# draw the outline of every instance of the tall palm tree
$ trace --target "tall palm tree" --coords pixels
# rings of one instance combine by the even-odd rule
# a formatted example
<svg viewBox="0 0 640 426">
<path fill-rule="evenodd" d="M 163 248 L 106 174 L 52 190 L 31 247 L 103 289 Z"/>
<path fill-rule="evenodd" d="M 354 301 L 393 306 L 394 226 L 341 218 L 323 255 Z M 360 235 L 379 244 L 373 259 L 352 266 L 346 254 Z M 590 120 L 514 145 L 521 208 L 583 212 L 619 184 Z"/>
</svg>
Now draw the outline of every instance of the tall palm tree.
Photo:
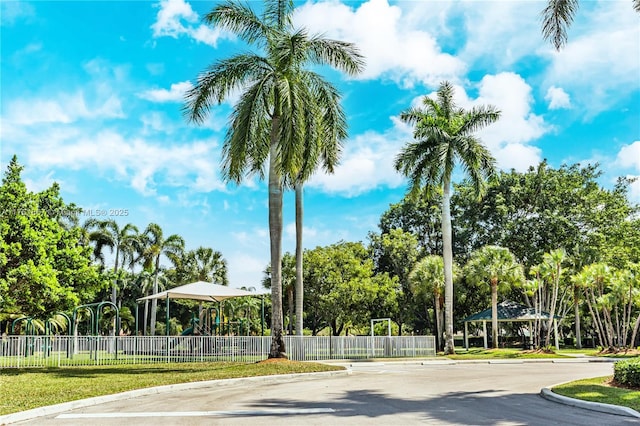
<svg viewBox="0 0 640 426">
<path fill-rule="evenodd" d="M 491 289 L 492 317 L 492 340 L 493 348 L 498 348 L 498 322 L 497 301 L 499 289 L 502 293 L 508 290 L 512 285 L 519 285 L 524 283 L 524 274 L 522 266 L 516 261 L 515 257 L 507 248 L 496 246 L 486 246 L 473 252 L 465 268 L 465 274 L 470 282 L 481 284 L 489 284 Z"/>
<path fill-rule="evenodd" d="M 438 350 L 442 349 L 443 334 L 442 329 L 443 323 L 442 314 L 442 310 L 444 303 L 444 289 L 445 285 L 444 272 L 444 264 L 442 256 L 430 255 L 419 261 L 409 275 L 409 280 L 412 292 L 415 294 L 421 294 L 433 296 L 434 312 L 437 335 L 436 342 Z"/>
<path fill-rule="evenodd" d="M 568 39 L 567 31 L 572 23 L 580 3 L 580 0 L 548 0 L 547 6 L 543 10 L 541 14 L 542 22 L 542 34 L 544 39 L 553 43 L 554 47 L 559 50 L 565 45 Z M 640 14 L 640 0 L 632 0 L 633 4 L 633 9 Z"/>
<path fill-rule="evenodd" d="M 143 249 L 144 269 L 149 270 L 153 270 L 154 277 L 152 294 L 158 294 L 158 277 L 160 270 L 160 260 L 161 256 L 165 255 L 175 264 L 184 249 L 184 242 L 183 238 L 175 234 L 169 236 L 165 238 L 161 227 L 157 224 L 151 222 L 147 227 L 142 235 L 143 241 Z M 151 315 L 150 334 L 154 336 L 155 330 L 157 307 L 157 299 L 153 299 L 151 305 Z"/>
<path fill-rule="evenodd" d="M 479 106 L 467 111 L 457 106 L 453 100 L 454 88 L 449 82 L 443 82 L 437 92 L 437 100 L 426 96 L 422 100 L 423 106 L 411 108 L 401 114 L 402 121 L 414 126 L 414 141 L 407 144 L 396 157 L 395 168 L 409 178 L 409 192 L 411 196 L 418 196 L 425 188 L 424 194 L 428 197 L 437 192 L 442 192 L 442 219 L 443 253 L 445 281 L 445 354 L 454 354 L 453 327 L 453 264 L 450 204 L 451 178 L 455 167 L 458 161 L 473 183 L 477 195 L 481 196 L 485 192 L 486 178 L 493 174 L 495 161 L 489 151 L 473 133 L 479 129 L 498 120 L 501 112 L 491 106 Z"/>
<path fill-rule="evenodd" d="M 184 111 L 189 121 L 203 123 L 213 104 L 221 102 L 235 89 L 243 90 L 243 94 L 234 108 L 222 151 L 222 173 L 225 180 L 239 183 L 246 175 L 255 174 L 263 179 L 266 165 L 268 169 L 270 256 L 272 271 L 272 315 L 271 326 L 272 342 L 269 357 L 286 357 L 283 336 L 282 290 L 281 283 L 282 207 L 283 177 L 295 170 L 300 170 L 304 161 L 305 139 L 315 123 L 325 119 L 317 111 L 330 110 L 339 97 L 336 89 L 315 72 L 305 69 L 309 65 L 329 65 L 350 74 L 361 72 L 363 64 L 362 58 L 352 44 L 324 38 L 318 35 L 309 35 L 305 29 L 295 29 L 292 24 L 293 4 L 292 0 L 266 0 L 262 16 L 258 16 L 246 5 L 230 1 L 220 4 L 204 17 L 205 22 L 235 34 L 243 41 L 260 49 L 260 53 L 242 53 L 215 63 L 199 76 L 196 85 L 186 95 Z M 328 123 L 326 127 L 333 129 L 335 124 Z"/>
<path fill-rule="evenodd" d="M 133 256 L 134 244 L 132 240 L 136 238 L 139 232 L 137 227 L 130 223 L 121 228 L 116 221 L 111 219 L 96 222 L 97 231 L 100 235 L 99 242 L 101 249 L 105 247 L 109 248 L 113 254 L 115 252 L 114 266 L 112 270 L 114 278 L 112 289 L 111 302 L 116 304 L 117 300 L 117 289 L 118 273 L 119 267 L 124 266 L 127 259 Z"/>
</svg>

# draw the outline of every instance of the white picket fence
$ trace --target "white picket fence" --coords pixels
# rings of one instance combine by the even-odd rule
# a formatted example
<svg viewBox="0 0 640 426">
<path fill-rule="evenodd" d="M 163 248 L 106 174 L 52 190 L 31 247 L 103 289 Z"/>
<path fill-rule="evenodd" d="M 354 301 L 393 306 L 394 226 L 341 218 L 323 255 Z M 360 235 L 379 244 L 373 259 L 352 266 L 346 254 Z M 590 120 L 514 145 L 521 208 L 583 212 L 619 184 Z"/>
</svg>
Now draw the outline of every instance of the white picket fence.
<svg viewBox="0 0 640 426">
<path fill-rule="evenodd" d="M 169 336 L 120 337 L 100 336 L 22 336 L 3 336 L 0 340 L 0 368 L 25 368 L 55 366 L 110 365 L 119 364 L 146 364 L 176 362 L 197 362 L 230 361 L 249 362 L 262 360 L 268 357 L 271 341 L 271 336 Z M 436 356 L 434 336 L 285 336 L 286 355 L 292 360 L 313 361 L 336 359 L 356 359 L 402 357 L 421 357 Z"/>
</svg>

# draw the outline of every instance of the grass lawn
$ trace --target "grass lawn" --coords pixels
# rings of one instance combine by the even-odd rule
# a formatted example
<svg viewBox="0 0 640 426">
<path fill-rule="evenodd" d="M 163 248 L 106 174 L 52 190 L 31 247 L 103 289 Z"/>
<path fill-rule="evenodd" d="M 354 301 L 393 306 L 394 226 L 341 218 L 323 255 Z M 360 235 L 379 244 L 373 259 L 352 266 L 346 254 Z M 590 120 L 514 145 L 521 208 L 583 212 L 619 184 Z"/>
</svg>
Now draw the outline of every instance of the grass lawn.
<svg viewBox="0 0 640 426">
<path fill-rule="evenodd" d="M 518 349 L 492 349 L 472 348 L 468 350 L 456 350 L 455 355 L 446 355 L 446 358 L 454 360 L 496 359 L 518 359 L 551 358 L 566 358 L 567 356 L 559 354 L 549 353 L 542 353 L 530 351 L 525 351 Z"/>
<path fill-rule="evenodd" d="M 557 386 L 552 389 L 557 394 L 573 398 L 594 402 L 604 403 L 625 406 L 640 412 L 640 390 L 626 389 L 607 385 L 613 376 L 606 376 L 576 381 Z"/>
<path fill-rule="evenodd" d="M 229 362 L 141 365 L 125 365 L 93 367 L 23 369 L 0 369 L 0 387 L 2 394 L 0 401 L 0 415 L 27 410 L 38 407 L 147 387 L 199 381 L 281 374 L 300 373 L 342 370 L 344 367 L 313 363 L 289 361 L 268 363 L 237 363 Z"/>
</svg>

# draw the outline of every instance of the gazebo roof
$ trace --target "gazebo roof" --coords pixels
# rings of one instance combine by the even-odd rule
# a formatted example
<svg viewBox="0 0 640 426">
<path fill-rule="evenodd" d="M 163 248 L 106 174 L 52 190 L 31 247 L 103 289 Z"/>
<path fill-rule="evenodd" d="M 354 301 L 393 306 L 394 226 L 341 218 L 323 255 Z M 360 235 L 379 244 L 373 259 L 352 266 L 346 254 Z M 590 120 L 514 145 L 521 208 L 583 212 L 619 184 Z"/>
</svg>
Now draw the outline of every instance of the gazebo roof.
<svg viewBox="0 0 640 426">
<path fill-rule="evenodd" d="M 259 296 L 267 292 L 252 292 L 240 289 L 229 287 L 207 282 L 199 281 L 177 287 L 149 296 L 137 299 L 138 302 L 146 300 L 159 299 L 187 299 L 204 301 L 217 302 L 230 298 L 249 296 Z"/>
<path fill-rule="evenodd" d="M 513 301 L 505 301 L 497 304 L 498 316 L 498 321 L 508 322 L 509 321 L 528 321 L 540 319 L 548 320 L 551 317 L 549 313 L 543 311 L 536 313 L 535 308 L 528 307 Z M 464 319 L 463 322 L 486 321 L 491 321 L 492 317 L 492 309 L 491 308 L 472 315 Z"/>
</svg>

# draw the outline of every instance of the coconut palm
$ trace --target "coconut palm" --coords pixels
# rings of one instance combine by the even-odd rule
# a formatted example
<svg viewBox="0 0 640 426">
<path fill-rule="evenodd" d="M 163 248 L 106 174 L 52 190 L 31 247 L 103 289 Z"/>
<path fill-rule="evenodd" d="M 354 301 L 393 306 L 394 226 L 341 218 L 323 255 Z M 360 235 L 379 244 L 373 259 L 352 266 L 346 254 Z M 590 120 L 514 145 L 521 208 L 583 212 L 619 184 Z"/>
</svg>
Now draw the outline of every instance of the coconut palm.
<svg viewBox="0 0 640 426">
<path fill-rule="evenodd" d="M 498 327 L 497 304 L 498 292 L 506 292 L 512 285 L 519 285 L 524 283 L 524 274 L 522 266 L 516 261 L 515 257 L 507 248 L 496 246 L 485 246 L 473 253 L 465 267 L 465 275 L 470 283 L 485 284 L 489 284 L 491 289 L 492 317 L 492 342 L 494 348 L 498 348 Z"/>
<path fill-rule="evenodd" d="M 220 4 L 204 17 L 205 22 L 235 34 L 243 41 L 261 50 L 260 53 L 243 53 L 216 62 L 200 75 L 194 88 L 187 92 L 184 110 L 189 121 L 203 123 L 213 104 L 221 102 L 235 89 L 243 92 L 233 111 L 222 150 L 222 174 L 225 180 L 239 183 L 248 175 L 255 174 L 262 178 L 268 168 L 270 255 L 272 270 L 272 317 L 271 324 L 272 342 L 269 357 L 286 357 L 283 337 L 282 290 L 281 284 L 282 202 L 284 176 L 302 168 L 306 146 L 305 141 L 315 127 L 334 130 L 336 123 L 316 124 L 326 119 L 318 112 L 330 110 L 339 98 L 337 90 L 315 72 L 305 69 L 309 65 L 329 65 L 350 74 L 360 73 L 363 62 L 355 47 L 351 44 L 308 34 L 305 29 L 295 29 L 292 24 L 293 2 L 289 0 L 267 0 L 264 5 L 263 15 L 259 16 L 247 5 L 230 1 Z"/>
<path fill-rule="evenodd" d="M 442 349 L 442 340 L 443 335 L 442 328 L 443 324 L 442 313 L 442 309 L 444 306 L 444 287 L 445 283 L 444 274 L 444 264 L 441 256 L 434 255 L 430 255 L 419 261 L 409 275 L 409 280 L 412 292 L 417 295 L 422 294 L 433 297 L 434 312 L 437 334 L 436 343 L 439 350 Z"/>
<path fill-rule="evenodd" d="M 481 196 L 485 192 L 486 178 L 493 174 L 495 161 L 488 150 L 473 133 L 479 129 L 498 120 L 500 112 L 492 106 L 479 106 L 467 111 L 457 106 L 453 100 L 454 88 L 449 82 L 442 82 L 436 94 L 436 100 L 426 95 L 422 100 L 422 107 L 411 108 L 401 114 L 402 121 L 414 126 L 414 141 L 407 144 L 396 158 L 395 168 L 409 178 L 409 194 L 415 197 L 422 193 L 429 197 L 441 191 L 443 251 L 445 282 L 445 354 L 454 353 L 453 330 L 453 265 L 450 202 L 451 180 L 454 168 L 458 162 L 469 176 L 477 195 Z"/>
<path fill-rule="evenodd" d="M 565 45 L 568 39 L 567 31 L 572 23 L 580 3 L 579 0 L 548 0 L 547 6 L 543 10 L 541 14 L 542 22 L 542 33 L 545 40 L 552 42 L 555 48 L 559 50 Z M 633 0 L 633 10 L 640 13 L 640 0 Z"/>
<path fill-rule="evenodd" d="M 154 275 L 153 290 L 154 295 L 158 293 L 158 277 L 160 270 L 160 260 L 161 256 L 166 255 L 174 264 L 184 249 L 184 242 L 183 238 L 175 234 L 169 236 L 165 238 L 161 227 L 157 224 L 151 222 L 147 227 L 142 235 L 143 252 L 142 257 L 144 260 L 143 268 L 147 270 L 153 270 Z M 155 328 L 157 308 L 157 299 L 153 299 L 151 305 L 151 315 L 150 334 L 155 335 Z"/>
</svg>

